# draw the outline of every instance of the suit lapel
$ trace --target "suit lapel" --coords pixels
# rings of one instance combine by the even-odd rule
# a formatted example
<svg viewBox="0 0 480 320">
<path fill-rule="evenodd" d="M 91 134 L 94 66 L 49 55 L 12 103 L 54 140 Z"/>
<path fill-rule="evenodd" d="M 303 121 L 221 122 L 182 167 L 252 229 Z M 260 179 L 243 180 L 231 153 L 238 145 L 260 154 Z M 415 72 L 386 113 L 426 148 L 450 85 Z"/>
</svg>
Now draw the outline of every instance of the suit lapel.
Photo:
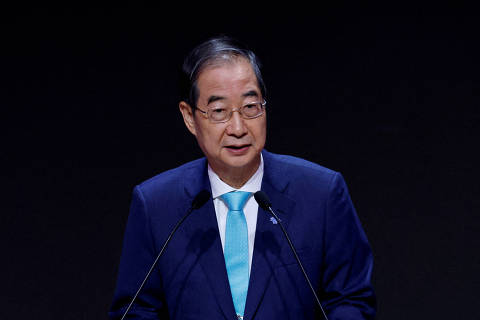
<svg viewBox="0 0 480 320">
<path fill-rule="evenodd" d="M 198 260 L 207 278 L 210 286 L 221 309 L 227 319 L 235 319 L 235 311 L 228 281 L 228 277 L 224 260 L 223 252 L 220 239 L 213 201 L 211 198 L 206 204 L 191 215 L 186 221 L 185 231 L 190 239 L 196 239 L 197 248 L 196 249 Z M 211 188 L 207 172 L 207 164 L 205 160 L 199 168 L 193 168 L 186 176 L 185 184 L 185 189 L 190 198 L 193 198 L 200 190 L 204 189 L 211 192 Z"/>
<path fill-rule="evenodd" d="M 226 319 L 235 319 L 236 315 L 231 294 L 218 228 L 213 202 L 211 198 L 206 204 L 191 215 L 185 222 L 185 233 L 192 239 L 196 239 L 198 260 L 208 280 L 209 284 Z M 288 244 L 279 225 L 272 221 L 270 214 L 259 207 L 250 279 L 245 312 L 245 319 L 252 319 L 262 299 L 273 274 L 275 265 L 281 260 L 281 253 Z M 275 156 L 263 150 L 264 168 L 264 174 L 261 188 L 270 198 L 273 209 L 280 219 L 284 227 L 288 230 L 288 225 L 293 213 L 295 202 L 286 195 L 289 180 L 288 175 L 279 161 L 275 159 Z M 197 193 L 204 189 L 211 192 L 211 188 L 207 172 L 207 163 L 205 159 L 200 161 L 187 172 L 184 184 L 187 195 L 191 201 Z"/>
<path fill-rule="evenodd" d="M 262 299 L 274 271 L 274 267 L 279 260 L 284 247 L 289 246 L 279 225 L 273 219 L 269 212 L 259 208 L 257 219 L 257 223 L 251 272 L 246 306 L 245 313 L 245 319 L 252 319 Z M 273 157 L 275 157 L 264 150 L 263 154 L 264 162 L 264 176 L 262 182 L 262 189 L 269 197 L 274 211 L 280 219 L 283 226 L 287 229 L 292 215 L 295 202 L 284 194 L 288 184 L 288 173 L 281 170 L 283 169 Z"/>
</svg>

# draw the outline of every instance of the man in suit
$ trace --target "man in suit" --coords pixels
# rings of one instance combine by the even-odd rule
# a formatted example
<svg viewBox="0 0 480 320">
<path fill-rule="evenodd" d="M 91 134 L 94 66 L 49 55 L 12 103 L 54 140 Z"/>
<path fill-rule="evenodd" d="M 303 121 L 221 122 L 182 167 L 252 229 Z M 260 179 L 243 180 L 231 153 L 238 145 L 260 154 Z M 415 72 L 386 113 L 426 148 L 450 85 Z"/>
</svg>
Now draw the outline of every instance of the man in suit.
<svg viewBox="0 0 480 320">
<path fill-rule="evenodd" d="M 267 152 L 264 148 L 266 137 L 266 115 L 265 88 L 256 55 L 241 44 L 227 37 L 209 39 L 195 48 L 187 57 L 183 65 L 182 100 L 179 105 L 186 127 L 195 137 L 205 157 L 158 175 L 135 187 L 125 235 L 116 291 L 110 314 L 112 319 L 120 318 L 171 230 L 188 209 L 194 197 L 202 190 L 211 191 L 212 199 L 190 215 L 174 236 L 129 313 L 129 319 L 322 319 L 323 315 L 276 220 L 260 207 L 251 195 L 260 189 L 269 196 L 273 209 L 286 229 L 329 319 L 373 319 L 375 315 L 375 296 L 370 281 L 373 259 L 369 244 L 357 216 L 341 174 L 302 159 Z"/>
</svg>

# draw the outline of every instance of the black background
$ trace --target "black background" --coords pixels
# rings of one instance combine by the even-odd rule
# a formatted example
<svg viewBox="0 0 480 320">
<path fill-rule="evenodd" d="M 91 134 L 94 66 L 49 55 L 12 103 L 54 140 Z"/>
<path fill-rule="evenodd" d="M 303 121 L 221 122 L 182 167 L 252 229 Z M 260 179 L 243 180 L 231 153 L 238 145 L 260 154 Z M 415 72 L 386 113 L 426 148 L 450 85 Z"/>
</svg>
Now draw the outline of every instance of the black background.
<svg viewBox="0 0 480 320">
<path fill-rule="evenodd" d="M 378 319 L 474 319 L 479 317 L 479 208 L 478 161 L 480 82 L 479 16 L 473 7 L 438 7 L 384 8 L 364 5 L 308 8 L 259 8 L 242 3 L 222 10 L 198 10 L 185 4 L 177 8 L 145 7 L 3 10 L 0 45 L 2 164 L 1 242 L 2 246 L 0 319 L 105 319 L 112 297 L 132 188 L 147 178 L 202 155 L 183 123 L 177 106 L 176 71 L 188 49 L 211 36 L 226 33 L 248 44 L 263 61 L 268 103 L 268 150 L 302 157 L 343 173 L 375 255 L 373 282 L 378 296 Z"/>
</svg>

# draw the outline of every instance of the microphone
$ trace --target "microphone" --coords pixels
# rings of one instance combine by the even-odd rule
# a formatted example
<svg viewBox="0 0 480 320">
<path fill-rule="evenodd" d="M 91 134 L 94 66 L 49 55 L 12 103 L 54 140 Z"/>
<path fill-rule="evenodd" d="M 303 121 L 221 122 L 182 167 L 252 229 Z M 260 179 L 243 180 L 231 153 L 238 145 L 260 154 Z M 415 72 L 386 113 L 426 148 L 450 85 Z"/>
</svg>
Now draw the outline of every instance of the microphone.
<svg viewBox="0 0 480 320">
<path fill-rule="evenodd" d="M 309 278 L 291 241 L 282 223 L 280 218 L 276 215 L 271 206 L 271 202 L 265 192 L 261 191 L 257 191 L 254 195 L 255 199 L 261 208 L 270 213 L 277 221 L 282 231 L 286 238 L 288 243 L 303 274 L 308 284 L 325 319 L 328 320 L 328 318 L 313 287 Z"/>
<path fill-rule="evenodd" d="M 174 234 L 178 228 L 183 222 L 194 210 L 198 209 L 204 205 L 210 198 L 210 193 L 206 190 L 201 190 L 195 197 L 192 202 L 190 207 L 187 212 L 177 223 L 173 229 L 164 243 L 160 251 L 149 270 L 137 291 L 131 301 L 124 313 L 121 319 L 122 320 L 124 319 L 132 306 L 135 300 L 151 274 L 169 242 Z"/>
<path fill-rule="evenodd" d="M 204 205 L 210 198 L 211 195 L 210 194 L 207 190 L 201 190 L 196 196 L 193 200 L 191 206 L 190 210 L 192 211 L 198 209 Z"/>
</svg>

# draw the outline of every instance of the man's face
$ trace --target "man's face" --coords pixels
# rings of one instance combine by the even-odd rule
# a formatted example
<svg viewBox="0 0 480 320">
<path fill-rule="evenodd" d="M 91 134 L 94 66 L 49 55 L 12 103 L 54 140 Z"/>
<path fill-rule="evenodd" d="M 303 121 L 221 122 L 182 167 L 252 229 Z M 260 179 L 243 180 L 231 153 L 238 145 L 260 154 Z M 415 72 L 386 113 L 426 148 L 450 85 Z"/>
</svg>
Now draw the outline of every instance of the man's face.
<svg viewBox="0 0 480 320">
<path fill-rule="evenodd" d="M 190 115 L 191 119 L 190 126 L 186 118 L 187 127 L 195 135 L 199 145 L 206 156 L 210 165 L 218 175 L 243 172 L 253 174 L 260 162 L 260 153 L 265 144 L 266 136 L 266 113 L 254 119 L 243 119 L 238 112 L 234 112 L 229 120 L 224 123 L 213 123 L 197 110 L 194 115 Z M 206 67 L 200 74 L 197 81 L 197 86 L 199 93 L 197 107 L 206 112 L 210 106 L 220 103 L 230 109 L 239 107 L 252 102 L 262 102 L 263 98 L 260 91 L 255 74 L 249 62 L 243 58 L 239 58 L 221 64 Z M 185 118 L 185 114 L 182 109 Z"/>
</svg>

